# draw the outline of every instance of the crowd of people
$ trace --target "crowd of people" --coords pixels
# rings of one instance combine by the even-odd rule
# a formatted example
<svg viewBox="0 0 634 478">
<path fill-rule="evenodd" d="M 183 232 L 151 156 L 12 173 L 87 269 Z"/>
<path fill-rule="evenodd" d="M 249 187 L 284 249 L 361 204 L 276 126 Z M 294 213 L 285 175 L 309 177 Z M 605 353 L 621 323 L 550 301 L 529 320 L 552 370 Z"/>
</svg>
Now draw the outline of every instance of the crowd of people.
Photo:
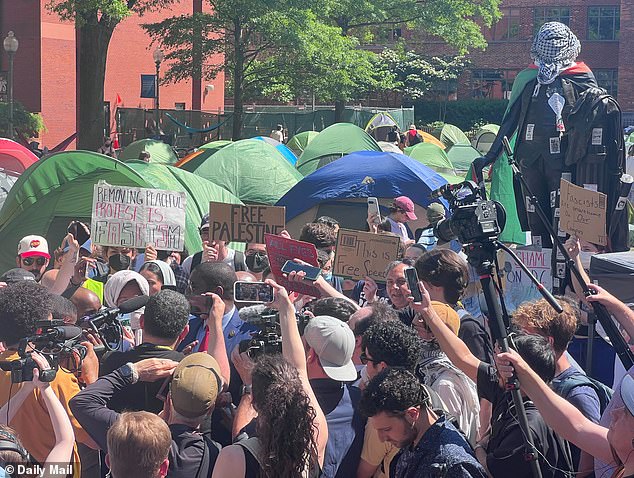
<svg viewBox="0 0 634 478">
<path fill-rule="evenodd" d="M 148 477 L 283 478 L 532 477 L 535 462 L 543 477 L 634 477 L 634 371 L 629 369 L 614 391 L 587 376 L 567 350 L 580 324 L 579 300 L 572 285 L 569 297 L 558 297 L 564 312 L 558 314 L 544 299 L 525 303 L 512 313 L 511 352 L 501 353 L 493 341 L 487 310 L 465 305 L 478 301 L 476 282 L 459 244 L 438 240 L 430 227 L 414 235 L 406 223 L 417 219 L 410 198 L 396 197 L 384 222 L 368 217 L 368 230 L 402 238 L 402 256 L 386 268 L 386 282 L 345 280 L 332 274 L 339 224 L 335 218 L 321 217 L 305 225 L 297 239 L 316 245 L 321 273 L 313 282 L 301 271 L 285 274 L 286 289 L 271 271 L 265 244 L 247 244 L 243 253 L 209 237 L 209 217 L 200 222 L 201 252 L 100 246 L 84 238 L 89 228 L 79 222 L 52 254 L 47 239 L 35 231 L 17 244 L 16 267 L 0 276 L 0 476 Z M 599 285 L 589 285 L 597 293 L 586 300 L 602 302 L 629 336 L 634 338 L 634 312 Z M 266 282 L 273 290 L 273 300 L 265 304 L 235 300 L 234 285 L 238 282 Z M 507 383 L 517 377 L 533 444 L 529 446 Z M 405 273 L 412 268 L 417 272 L 420 300 L 416 300 Z M 432 226 L 444 217 L 444 209 L 432 205 L 426 212 Z M 309 281 L 320 297 L 308 297 L 292 290 Z M 573 257 L 579 253 L 579 245 L 573 237 L 566 244 Z M 119 334 L 105 333 L 102 324 L 113 323 Z M 130 302 L 144 296 L 138 310 L 128 311 Z"/>
</svg>

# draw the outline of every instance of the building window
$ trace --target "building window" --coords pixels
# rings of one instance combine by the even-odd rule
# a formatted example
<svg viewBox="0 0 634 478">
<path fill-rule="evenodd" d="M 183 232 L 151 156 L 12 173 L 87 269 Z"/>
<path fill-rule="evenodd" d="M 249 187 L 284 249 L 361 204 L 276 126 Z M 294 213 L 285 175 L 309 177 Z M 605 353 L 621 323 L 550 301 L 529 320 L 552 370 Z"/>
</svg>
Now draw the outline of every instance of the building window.
<svg viewBox="0 0 634 478">
<path fill-rule="evenodd" d="M 620 10 L 619 6 L 594 6 L 588 8 L 588 40 L 595 41 L 611 41 L 618 40 L 620 27 Z"/>
<path fill-rule="evenodd" d="M 502 15 L 501 19 L 490 28 L 487 28 L 484 33 L 486 40 L 491 42 L 500 41 L 512 41 L 520 39 L 520 8 L 499 8 Z"/>
<path fill-rule="evenodd" d="M 509 99 L 514 80 L 520 70 L 514 69 L 484 69 L 480 70 L 472 70 L 472 97 L 476 99 Z"/>
<path fill-rule="evenodd" d="M 608 93 L 617 98 L 618 88 L 618 70 L 614 69 L 593 69 L 598 85 L 608 91 Z"/>
<path fill-rule="evenodd" d="M 570 21 L 570 7 L 540 7 L 533 10 L 534 16 L 534 34 L 536 34 L 544 23 L 555 21 L 569 25 Z"/>
<path fill-rule="evenodd" d="M 186 108 L 186 103 L 182 102 L 176 102 L 175 105 L 175 110 L 185 110 Z"/>
</svg>

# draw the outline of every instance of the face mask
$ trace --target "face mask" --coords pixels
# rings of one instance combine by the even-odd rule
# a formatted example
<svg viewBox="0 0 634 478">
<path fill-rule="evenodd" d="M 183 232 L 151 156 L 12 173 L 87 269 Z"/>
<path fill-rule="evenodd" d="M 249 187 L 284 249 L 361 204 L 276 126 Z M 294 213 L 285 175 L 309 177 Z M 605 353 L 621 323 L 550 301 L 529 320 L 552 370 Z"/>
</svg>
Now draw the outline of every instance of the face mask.
<svg viewBox="0 0 634 478">
<path fill-rule="evenodd" d="M 328 282 L 332 280 L 333 276 L 332 272 L 327 272 L 329 273 L 322 273 L 322 277 Z"/>
<path fill-rule="evenodd" d="M 108 258 L 108 263 L 111 269 L 115 271 L 115 272 L 129 269 L 131 263 L 131 259 L 129 256 L 122 254 L 114 254 Z"/>
<path fill-rule="evenodd" d="M 246 255 L 245 260 L 247 266 L 250 271 L 255 273 L 259 273 L 263 271 L 269 267 L 269 262 L 267 254 L 263 252 L 255 252 L 257 253 Z"/>
</svg>

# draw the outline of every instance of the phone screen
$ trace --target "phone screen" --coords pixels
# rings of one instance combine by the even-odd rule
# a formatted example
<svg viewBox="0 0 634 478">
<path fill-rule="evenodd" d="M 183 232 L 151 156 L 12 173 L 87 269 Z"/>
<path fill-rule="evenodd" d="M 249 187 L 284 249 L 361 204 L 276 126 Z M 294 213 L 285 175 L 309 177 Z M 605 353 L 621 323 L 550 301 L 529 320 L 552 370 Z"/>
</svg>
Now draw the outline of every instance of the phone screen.
<svg viewBox="0 0 634 478">
<path fill-rule="evenodd" d="M 187 297 L 190 304 L 190 314 L 195 315 L 208 314 L 213 304 L 213 299 L 211 296 L 199 295 L 191 295 Z"/>
<path fill-rule="evenodd" d="M 241 282 L 239 281 L 234 283 L 234 300 L 238 302 L 263 303 L 273 302 L 273 288 L 268 284 L 261 282 Z"/>
<path fill-rule="evenodd" d="M 305 279 L 312 281 L 316 281 L 319 277 L 321 272 L 320 268 L 313 266 L 309 266 L 297 263 L 290 260 L 285 263 L 281 269 L 282 272 L 287 274 L 294 271 L 296 272 L 303 271 L 306 273 Z"/>
<path fill-rule="evenodd" d="M 422 295 L 419 288 L 418 283 L 418 276 L 415 268 L 409 267 L 405 269 L 405 275 L 408 282 L 408 287 L 415 302 L 422 302 Z"/>
</svg>

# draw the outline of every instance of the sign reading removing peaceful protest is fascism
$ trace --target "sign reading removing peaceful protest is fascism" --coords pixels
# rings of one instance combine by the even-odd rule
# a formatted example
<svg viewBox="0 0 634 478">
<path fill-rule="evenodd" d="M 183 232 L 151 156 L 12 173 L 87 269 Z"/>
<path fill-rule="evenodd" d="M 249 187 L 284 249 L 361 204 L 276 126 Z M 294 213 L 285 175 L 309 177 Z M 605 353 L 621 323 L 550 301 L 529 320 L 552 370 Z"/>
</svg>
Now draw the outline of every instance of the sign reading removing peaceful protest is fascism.
<svg viewBox="0 0 634 478">
<path fill-rule="evenodd" d="M 228 204 L 216 202 L 210 202 L 210 240 L 219 240 L 229 242 L 264 243 L 265 234 L 279 235 L 285 228 L 285 207 L 253 205 Z"/>
<path fill-rule="evenodd" d="M 134 187 L 114 186 L 101 181 L 94 186 L 91 227 L 91 236 L 93 243 L 106 246 L 137 248 L 143 248 L 152 243 L 157 250 L 165 250 L 180 251 L 184 250 L 186 194 L 181 192 Z"/>
</svg>

